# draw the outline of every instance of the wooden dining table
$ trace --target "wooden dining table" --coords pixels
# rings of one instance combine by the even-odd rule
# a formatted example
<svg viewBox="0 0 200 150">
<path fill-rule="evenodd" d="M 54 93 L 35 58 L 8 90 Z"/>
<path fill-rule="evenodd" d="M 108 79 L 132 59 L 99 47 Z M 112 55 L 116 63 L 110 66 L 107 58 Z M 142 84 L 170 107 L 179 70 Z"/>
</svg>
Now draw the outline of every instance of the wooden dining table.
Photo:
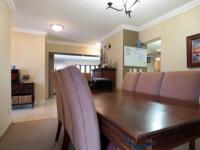
<svg viewBox="0 0 200 150">
<path fill-rule="evenodd" d="M 197 103 L 155 96 L 141 94 L 120 90 L 114 90 L 110 92 L 92 92 L 95 106 L 99 119 L 100 129 L 103 134 L 112 142 L 119 146 L 120 150 L 168 150 L 185 143 L 190 142 L 189 150 L 195 150 L 194 143 L 196 138 L 200 137 L 200 105 Z"/>
</svg>

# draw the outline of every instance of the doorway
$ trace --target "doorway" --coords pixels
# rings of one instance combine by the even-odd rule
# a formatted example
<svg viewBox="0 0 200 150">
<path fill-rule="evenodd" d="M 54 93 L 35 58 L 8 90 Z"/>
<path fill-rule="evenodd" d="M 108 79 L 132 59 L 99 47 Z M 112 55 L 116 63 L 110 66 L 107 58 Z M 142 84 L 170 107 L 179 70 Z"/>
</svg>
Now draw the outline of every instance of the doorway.
<svg viewBox="0 0 200 150">
<path fill-rule="evenodd" d="M 160 72 L 161 70 L 161 50 L 162 52 L 161 47 L 161 39 L 157 39 L 159 40 L 150 41 L 152 42 L 147 43 L 147 72 Z"/>
<path fill-rule="evenodd" d="M 62 69 L 71 65 L 75 65 L 85 76 L 88 81 L 91 77 L 91 73 L 92 69 L 97 68 L 99 68 L 98 67 L 100 63 L 100 56 L 94 55 L 88 55 L 74 54 L 56 53 L 51 53 L 50 51 L 49 56 L 49 97 L 51 98 L 55 96 L 55 92 L 53 82 L 52 70 L 53 71 Z"/>
</svg>

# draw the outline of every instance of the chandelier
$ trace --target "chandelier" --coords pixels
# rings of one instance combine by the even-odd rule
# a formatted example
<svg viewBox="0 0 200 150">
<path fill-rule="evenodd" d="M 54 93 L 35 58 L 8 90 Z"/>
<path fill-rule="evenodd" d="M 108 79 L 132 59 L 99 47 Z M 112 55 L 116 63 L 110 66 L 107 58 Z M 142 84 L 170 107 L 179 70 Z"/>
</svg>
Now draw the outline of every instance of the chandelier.
<svg viewBox="0 0 200 150">
<path fill-rule="evenodd" d="M 131 10 L 135 4 L 136 6 L 136 4 L 141 1 L 138 0 L 131 0 L 129 1 L 134 1 L 131 3 L 128 1 L 130 0 L 122 0 L 123 4 L 122 8 L 120 9 L 113 7 L 113 3 L 112 2 L 108 2 L 107 5 L 109 6 L 105 9 L 112 9 L 118 11 L 123 11 L 124 10 L 126 15 L 130 16 L 129 17 L 130 19 L 131 15 L 132 10 Z"/>
</svg>

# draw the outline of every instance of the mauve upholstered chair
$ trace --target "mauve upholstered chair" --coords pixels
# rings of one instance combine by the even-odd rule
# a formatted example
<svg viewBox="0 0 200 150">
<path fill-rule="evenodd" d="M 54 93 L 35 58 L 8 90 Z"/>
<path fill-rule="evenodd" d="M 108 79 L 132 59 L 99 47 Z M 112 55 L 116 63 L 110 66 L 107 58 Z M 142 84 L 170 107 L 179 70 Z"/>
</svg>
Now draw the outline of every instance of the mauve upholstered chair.
<svg viewBox="0 0 200 150">
<path fill-rule="evenodd" d="M 66 124 L 65 124 L 67 131 L 67 132 L 71 132 L 68 134 L 75 149 L 76 150 L 99 150 L 101 149 L 100 138 L 100 134 L 97 115 L 95 109 L 92 97 L 92 95 L 87 82 L 82 73 L 74 66 L 71 66 L 66 68 L 59 71 L 58 70 L 59 78 L 60 78 L 59 83 L 61 88 L 61 92 L 63 100 L 64 112 L 67 108 L 70 115 L 69 118 L 64 117 L 69 120 L 70 123 Z M 118 148 L 112 145 L 109 145 L 108 148 L 115 150 Z M 65 123 L 67 123 L 67 120 L 65 120 Z M 68 105 L 68 106 L 66 109 L 66 105 Z M 65 112 L 64 114 L 66 117 Z"/>
<path fill-rule="evenodd" d="M 166 72 L 162 83 L 160 92 L 160 96 L 172 98 L 176 99 L 193 101 L 197 101 L 199 100 L 200 92 L 200 71 L 181 71 L 177 72 Z"/>
<path fill-rule="evenodd" d="M 144 72 L 143 74 L 142 72 L 138 80 L 136 88 L 136 92 L 148 94 L 153 95 L 159 95 L 160 91 L 161 84 L 163 79 L 164 73 L 158 72 Z"/>
<path fill-rule="evenodd" d="M 57 80 L 58 89 L 60 92 L 62 102 L 63 106 L 64 120 L 64 136 L 62 150 L 66 150 L 68 147 L 71 140 L 73 140 L 73 136 L 72 119 L 71 111 L 70 109 L 68 99 L 65 94 L 63 94 L 66 90 L 65 91 L 64 86 L 61 79 L 60 75 L 58 71 L 55 72 L 55 77 Z"/>
<path fill-rule="evenodd" d="M 56 73 L 54 72 L 52 72 L 53 76 L 53 81 L 56 93 L 56 99 L 57 109 L 58 123 L 57 132 L 55 141 L 58 141 L 59 135 L 60 135 L 61 127 L 64 126 L 64 119 L 63 104 L 61 94 L 61 92 L 59 88 L 58 81 L 56 77 Z"/>
<path fill-rule="evenodd" d="M 122 89 L 128 91 L 136 91 L 136 84 L 137 86 L 138 79 L 140 75 L 140 73 L 129 72 L 127 73 L 126 74 L 123 81 Z"/>
</svg>

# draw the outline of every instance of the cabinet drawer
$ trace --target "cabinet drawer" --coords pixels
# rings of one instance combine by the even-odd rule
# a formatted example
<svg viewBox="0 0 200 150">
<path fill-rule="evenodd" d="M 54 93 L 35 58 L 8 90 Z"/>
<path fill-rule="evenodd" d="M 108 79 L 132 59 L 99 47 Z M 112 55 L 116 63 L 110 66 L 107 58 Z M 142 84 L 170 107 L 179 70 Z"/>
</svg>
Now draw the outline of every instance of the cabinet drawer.
<svg viewBox="0 0 200 150">
<path fill-rule="evenodd" d="M 12 96 L 12 104 L 19 104 L 19 96 Z"/>
<path fill-rule="evenodd" d="M 21 94 L 27 94 L 27 95 L 32 93 L 34 91 L 31 89 L 20 89 L 19 92 Z"/>
<path fill-rule="evenodd" d="M 33 89 L 33 84 L 31 83 L 23 83 L 21 86 L 22 89 Z"/>
<path fill-rule="evenodd" d="M 25 104 L 32 103 L 32 96 L 31 95 L 27 95 L 25 96 L 19 96 L 19 104 Z"/>
</svg>

